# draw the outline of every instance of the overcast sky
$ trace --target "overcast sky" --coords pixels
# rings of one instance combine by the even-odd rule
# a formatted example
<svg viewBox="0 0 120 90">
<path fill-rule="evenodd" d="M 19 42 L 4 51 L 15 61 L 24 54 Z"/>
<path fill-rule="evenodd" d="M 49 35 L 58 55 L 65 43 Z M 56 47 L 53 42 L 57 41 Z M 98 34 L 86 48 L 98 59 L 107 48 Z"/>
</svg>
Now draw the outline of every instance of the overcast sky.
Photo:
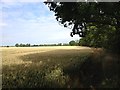
<svg viewBox="0 0 120 90">
<path fill-rule="evenodd" d="M 1 26 L 0 35 L 2 32 L 2 45 L 14 45 L 17 43 L 23 43 L 38 44 L 63 43 L 67 43 L 71 40 L 78 40 L 80 37 L 77 35 L 73 37 L 70 37 L 70 32 L 73 30 L 66 28 L 65 28 L 58 23 L 55 18 L 53 12 L 49 11 L 49 8 L 41 1 L 43 0 L 1 0 L 0 5 L 0 17 L 2 17 L 0 21 L 0 28 Z"/>
</svg>

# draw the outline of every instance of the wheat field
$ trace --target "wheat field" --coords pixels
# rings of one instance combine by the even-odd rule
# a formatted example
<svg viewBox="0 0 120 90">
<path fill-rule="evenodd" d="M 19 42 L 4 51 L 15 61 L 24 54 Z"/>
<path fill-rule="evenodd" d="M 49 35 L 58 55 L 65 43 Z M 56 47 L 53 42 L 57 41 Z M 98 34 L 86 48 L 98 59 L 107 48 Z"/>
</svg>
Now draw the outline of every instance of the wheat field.
<svg viewBox="0 0 120 90">
<path fill-rule="evenodd" d="M 32 63 L 29 61 L 25 61 L 19 58 L 21 56 L 32 54 L 37 54 L 35 53 L 39 54 L 38 53 L 40 54 L 44 52 L 50 52 L 48 53 L 46 54 L 52 53 L 49 51 L 56 51 L 54 50 L 58 51 L 54 53 L 57 55 L 61 52 L 63 54 L 65 54 L 69 52 L 69 54 L 72 54 L 73 55 L 81 53 L 81 51 L 84 52 L 91 52 L 91 49 L 88 47 L 74 46 L 61 46 L 63 47 L 59 46 L 54 46 L 50 47 L 48 46 L 46 47 L 12 47 L 6 48 L 8 47 L 3 47 L 1 48 L 2 52 L 2 64 L 5 65 L 15 65 L 13 64 L 17 65 L 17 64 Z M 63 50 L 62 52 L 60 51 Z"/>
<path fill-rule="evenodd" d="M 49 46 L 45 47 L 41 46 L 43 47 L 0 47 L 2 59 L 2 66 L 0 70 L 2 70 L 2 81 L 2 88 L 87 88 L 85 87 L 94 89 L 96 87 L 104 87 L 108 88 L 119 87 L 119 69 L 119 57 L 115 57 L 114 55 L 105 53 L 100 49 L 95 49 L 87 47 L 77 46 Z"/>
<path fill-rule="evenodd" d="M 87 47 L 75 46 L 48 46 L 46 47 L 1 47 L 2 53 L 2 87 L 5 88 L 17 88 L 17 87 L 21 88 L 25 87 L 29 88 L 42 87 L 66 87 L 66 84 L 69 80 L 68 78 L 70 78 L 67 74 L 63 73 L 67 71 L 71 73 L 71 69 L 72 70 L 76 69 L 76 65 L 79 64 L 80 60 L 80 58 L 86 56 L 92 52 L 91 48 Z M 68 88 L 70 86 L 68 85 L 67 85 Z"/>
</svg>

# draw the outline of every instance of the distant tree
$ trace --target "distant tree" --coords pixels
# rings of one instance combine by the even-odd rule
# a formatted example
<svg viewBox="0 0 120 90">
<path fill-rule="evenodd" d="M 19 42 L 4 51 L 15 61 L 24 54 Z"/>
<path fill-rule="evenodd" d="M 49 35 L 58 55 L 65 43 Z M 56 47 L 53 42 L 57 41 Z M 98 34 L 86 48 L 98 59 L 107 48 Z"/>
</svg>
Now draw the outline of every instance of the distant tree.
<svg viewBox="0 0 120 90">
<path fill-rule="evenodd" d="M 22 47 L 24 45 L 22 43 L 18 46 Z"/>
<path fill-rule="evenodd" d="M 69 46 L 69 44 L 67 43 L 63 43 L 63 46 Z"/>
<path fill-rule="evenodd" d="M 22 47 L 25 47 L 27 45 L 23 44 L 22 43 Z"/>
<path fill-rule="evenodd" d="M 35 45 L 34 43 L 33 47 L 38 47 L 40 45 Z"/>
<path fill-rule="evenodd" d="M 5 46 L 8 47 L 10 46 Z"/>
<path fill-rule="evenodd" d="M 71 46 L 75 46 L 76 44 L 77 43 L 73 40 L 69 42 L 70 47 Z"/>
<path fill-rule="evenodd" d="M 58 46 L 62 46 L 62 43 L 58 43 Z"/>
<path fill-rule="evenodd" d="M 17 43 L 14 45 L 17 47 L 19 47 L 19 44 Z"/>
<path fill-rule="evenodd" d="M 30 44 L 27 44 L 24 46 L 29 47 L 30 47 Z"/>
</svg>

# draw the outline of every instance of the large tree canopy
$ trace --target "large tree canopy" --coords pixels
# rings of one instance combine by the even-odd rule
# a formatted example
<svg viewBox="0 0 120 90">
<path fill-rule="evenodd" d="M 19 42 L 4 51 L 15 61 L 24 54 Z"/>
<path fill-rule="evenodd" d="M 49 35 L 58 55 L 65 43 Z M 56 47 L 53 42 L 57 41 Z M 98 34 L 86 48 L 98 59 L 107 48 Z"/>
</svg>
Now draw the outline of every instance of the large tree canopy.
<svg viewBox="0 0 120 90">
<path fill-rule="evenodd" d="M 56 20 L 61 24 L 65 26 L 63 27 L 72 27 L 71 37 L 72 36 L 76 34 L 79 34 L 80 37 L 82 37 L 86 36 L 87 33 L 91 31 L 90 27 L 93 26 L 95 26 L 98 34 L 99 32 L 99 35 L 101 31 L 102 33 L 107 31 L 110 32 L 109 27 L 111 28 L 111 27 L 115 28 L 114 32 L 111 34 L 113 34 L 112 38 L 107 38 L 109 39 L 113 39 L 111 40 L 112 44 L 111 46 L 113 46 L 115 50 L 116 49 L 120 47 L 120 14 L 120 2 L 87 2 L 54 2 L 44 2 L 47 4 L 51 11 L 55 12 Z M 94 32 L 91 34 L 95 34 Z"/>
</svg>

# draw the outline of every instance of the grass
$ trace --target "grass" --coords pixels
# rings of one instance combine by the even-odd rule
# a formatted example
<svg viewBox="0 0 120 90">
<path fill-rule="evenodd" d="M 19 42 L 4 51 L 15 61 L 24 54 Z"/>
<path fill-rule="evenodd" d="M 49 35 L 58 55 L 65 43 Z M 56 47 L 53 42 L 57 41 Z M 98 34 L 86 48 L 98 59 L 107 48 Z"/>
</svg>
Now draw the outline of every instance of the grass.
<svg viewBox="0 0 120 90">
<path fill-rule="evenodd" d="M 85 47 L 45 47 L 29 48 L 31 47 L 25 48 L 13 48 L 9 47 L 11 48 L 4 48 L 2 49 L 3 55 L 2 54 L 3 62 L 3 69 L 2 78 L 3 78 L 2 82 L 3 88 L 41 88 L 39 87 L 46 88 L 74 88 L 84 88 L 89 87 L 87 88 L 105 87 L 109 88 L 118 87 L 120 86 L 120 80 L 119 75 L 120 77 L 118 70 L 119 70 L 120 62 L 119 57 L 115 57 L 114 55 L 110 55 L 105 53 L 100 50 L 96 50 Z"/>
</svg>

